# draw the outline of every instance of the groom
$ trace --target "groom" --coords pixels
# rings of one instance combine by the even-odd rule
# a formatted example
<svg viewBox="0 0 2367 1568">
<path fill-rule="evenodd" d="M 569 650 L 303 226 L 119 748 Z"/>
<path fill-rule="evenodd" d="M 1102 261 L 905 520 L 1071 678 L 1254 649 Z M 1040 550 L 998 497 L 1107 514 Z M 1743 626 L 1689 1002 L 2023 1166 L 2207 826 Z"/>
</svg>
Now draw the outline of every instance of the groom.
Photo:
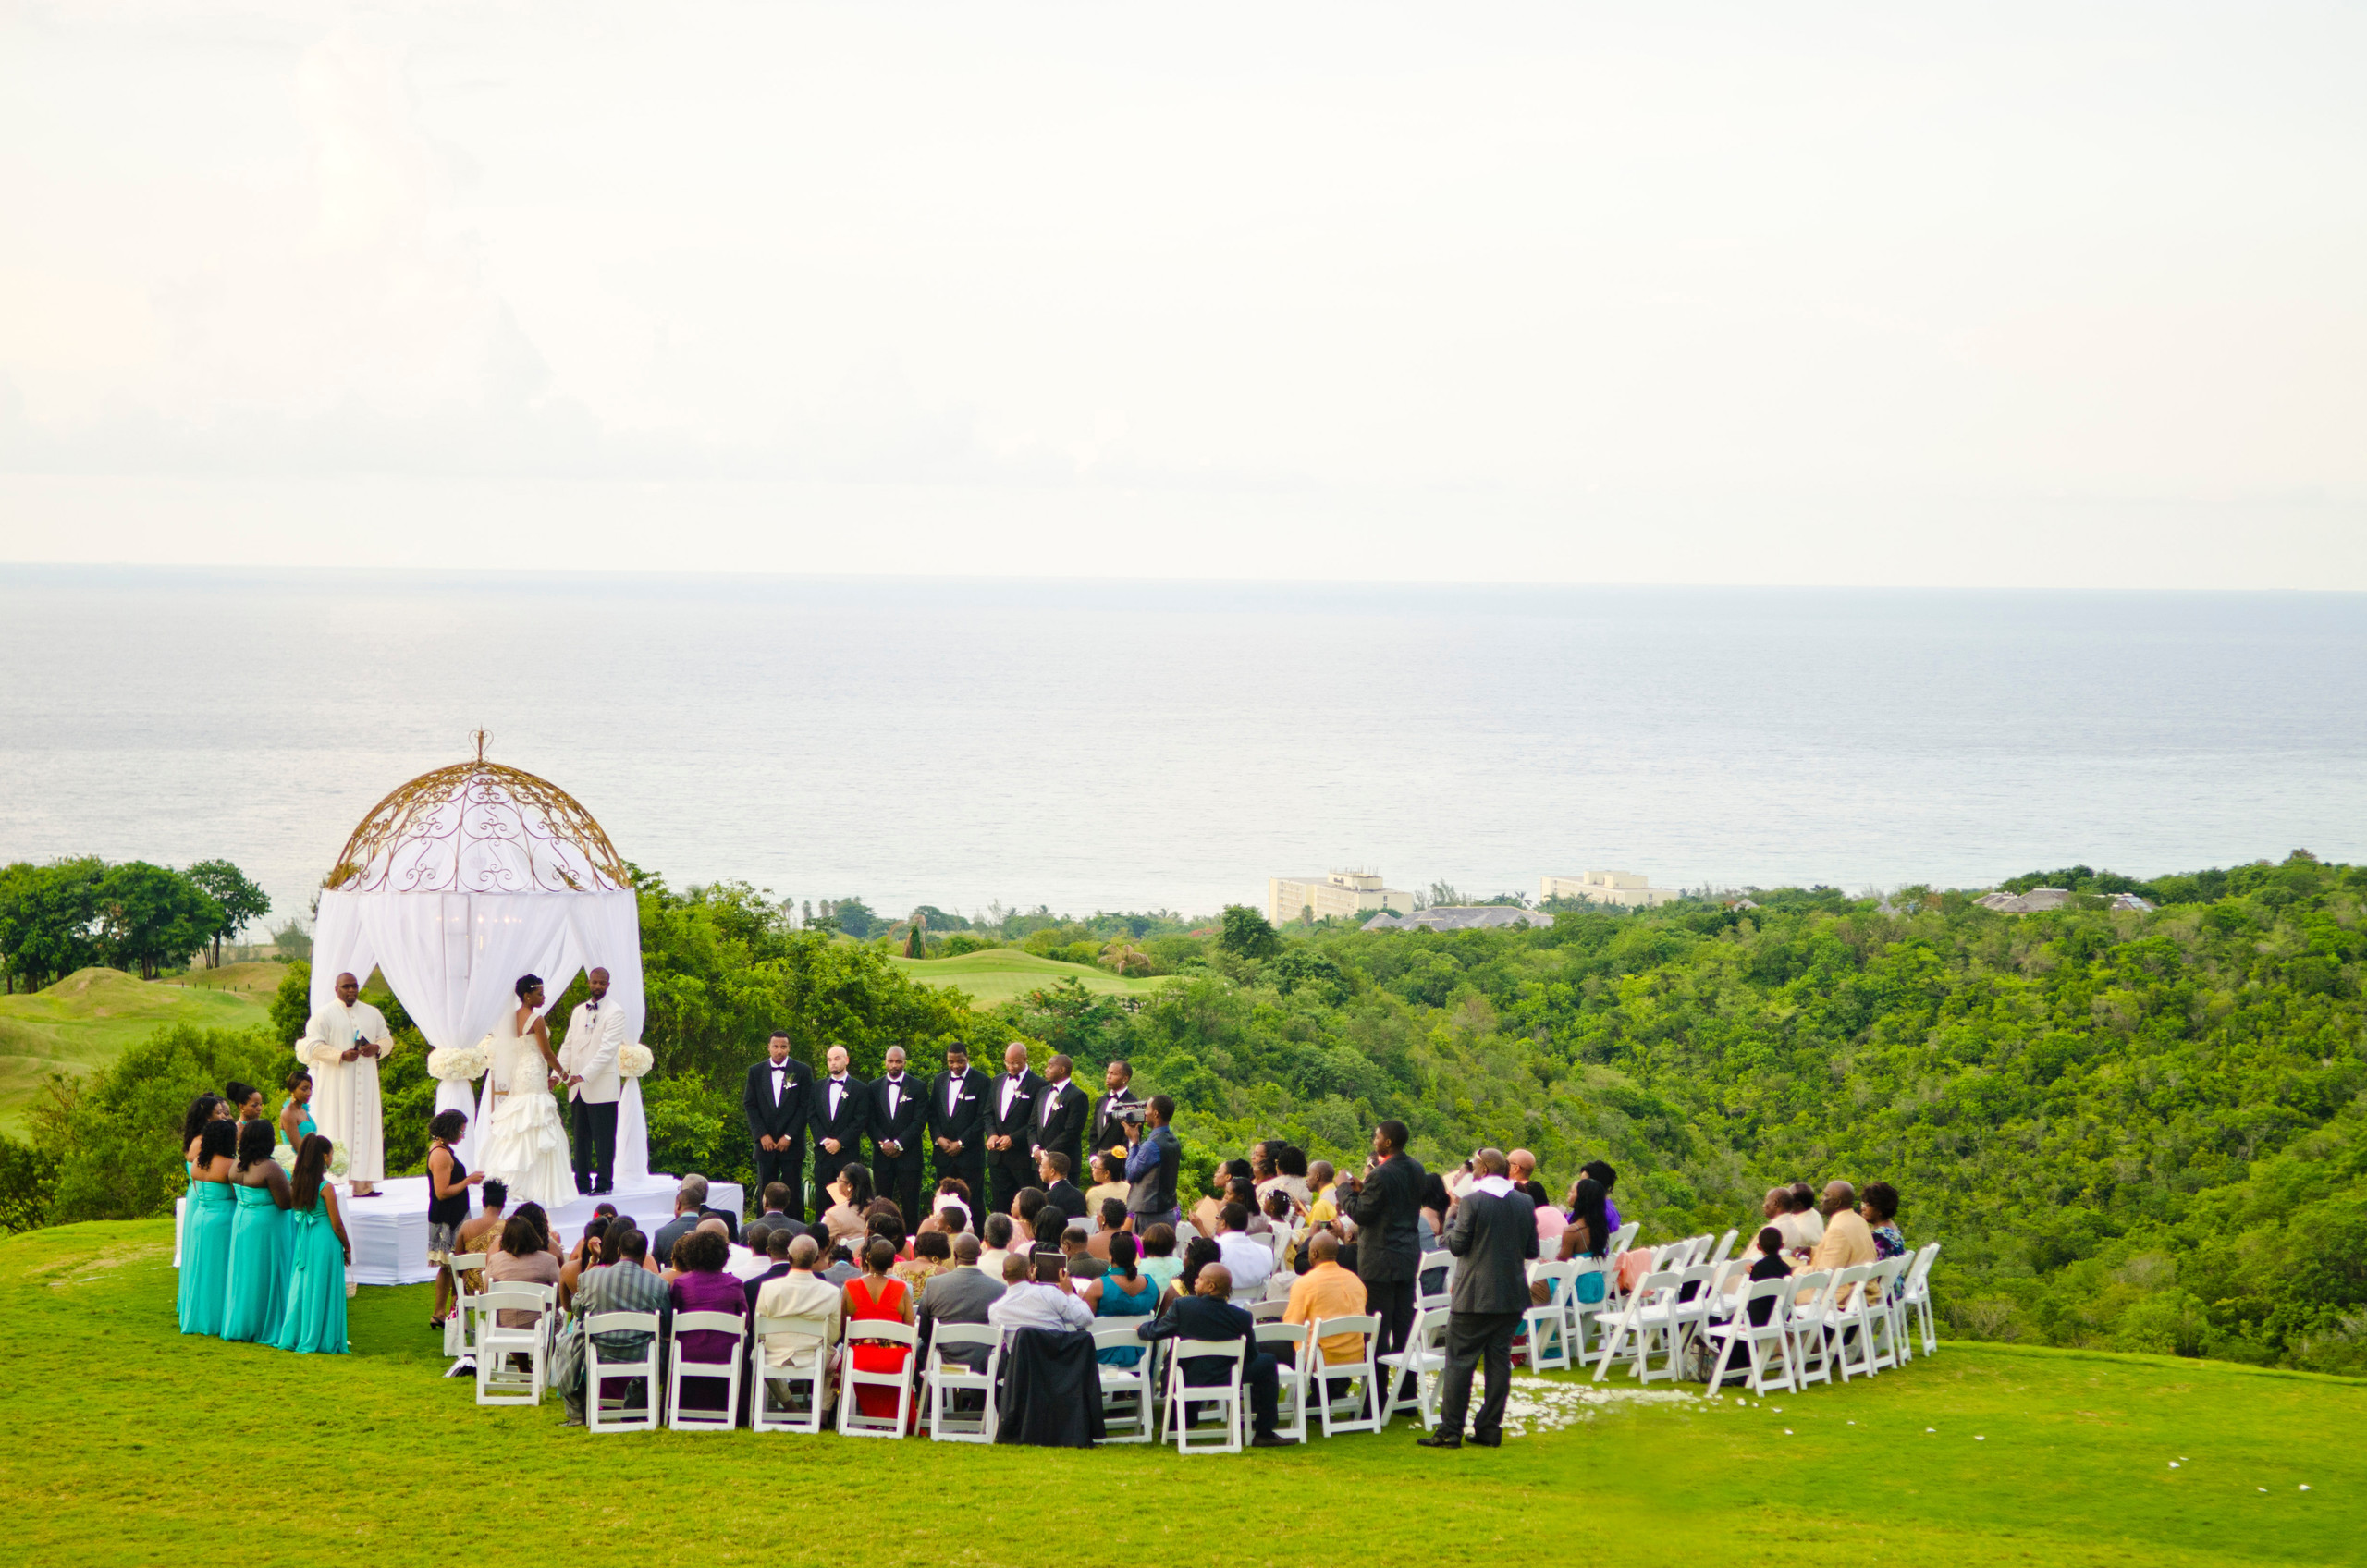
<svg viewBox="0 0 2367 1568">
<path fill-rule="evenodd" d="M 611 978 L 603 967 L 588 971 L 589 999 L 573 1008 L 558 1058 L 572 1110 L 574 1178 L 579 1194 L 605 1194 L 612 1191 L 616 1133 L 621 1084 L 618 1065 L 626 1028 L 623 1006 L 607 1002 Z"/>
</svg>

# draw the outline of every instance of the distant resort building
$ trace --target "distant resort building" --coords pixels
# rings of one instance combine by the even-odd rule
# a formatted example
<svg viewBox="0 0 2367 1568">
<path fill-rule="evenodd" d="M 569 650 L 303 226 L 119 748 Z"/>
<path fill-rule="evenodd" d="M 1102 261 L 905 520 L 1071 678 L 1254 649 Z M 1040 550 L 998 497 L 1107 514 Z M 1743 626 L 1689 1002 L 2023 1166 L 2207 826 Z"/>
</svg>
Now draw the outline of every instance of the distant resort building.
<svg viewBox="0 0 2367 1568">
<path fill-rule="evenodd" d="M 1580 876 L 1545 876 L 1540 878 L 1539 896 L 1540 904 L 1557 900 L 1583 900 L 1606 906 L 1652 908 L 1682 898 L 1681 890 L 1650 887 L 1644 876 L 1617 870 L 1592 870 Z"/>
<path fill-rule="evenodd" d="M 1483 906 L 1433 906 L 1399 917 L 1381 912 L 1364 924 L 1363 930 L 1459 930 L 1508 927 L 1526 925 L 1551 925 L 1552 917 L 1515 906 L 1490 905 Z"/>
<path fill-rule="evenodd" d="M 1335 870 L 1319 878 L 1269 877 L 1268 920 L 1277 925 L 1299 921 L 1306 913 L 1317 921 L 1379 911 L 1413 909 L 1416 897 L 1408 891 L 1386 888 L 1379 873 Z"/>
<path fill-rule="evenodd" d="M 2078 895 L 2067 889 L 2053 888 L 2036 888 L 2018 895 L 2001 890 L 1990 893 L 1976 900 L 1979 906 L 2002 913 L 2016 915 L 2056 911 L 2067 907 Z M 2104 907 L 2111 910 L 2150 913 L 2155 907 L 2148 900 L 2133 893 L 2121 892 L 2103 896 L 2106 900 Z"/>
</svg>

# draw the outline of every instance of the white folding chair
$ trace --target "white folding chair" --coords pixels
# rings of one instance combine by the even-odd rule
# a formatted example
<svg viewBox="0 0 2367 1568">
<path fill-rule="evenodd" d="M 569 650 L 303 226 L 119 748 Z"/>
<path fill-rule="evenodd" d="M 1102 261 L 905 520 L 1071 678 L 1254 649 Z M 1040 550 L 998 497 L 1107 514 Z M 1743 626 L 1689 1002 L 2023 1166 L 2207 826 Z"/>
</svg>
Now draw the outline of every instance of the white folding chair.
<svg viewBox="0 0 2367 1568">
<path fill-rule="evenodd" d="M 1384 1420 L 1384 1403 L 1376 1354 L 1381 1321 L 1379 1316 L 1367 1314 L 1316 1321 L 1308 1325 L 1307 1397 L 1315 1402 L 1324 1437 L 1355 1432 L 1380 1432 Z M 1351 1333 L 1360 1336 L 1359 1358 L 1342 1362 L 1325 1362 L 1319 1341 Z M 1331 1387 L 1345 1383 L 1335 1399 Z"/>
<path fill-rule="evenodd" d="M 1307 1326 L 1276 1321 L 1259 1322 L 1253 1329 L 1255 1344 L 1275 1356 L 1278 1383 L 1276 1435 L 1303 1444 L 1306 1439 L 1308 1384 L 1307 1359 L 1311 1349 Z M 1291 1352 L 1287 1358 L 1283 1353 L 1285 1347 Z"/>
<path fill-rule="evenodd" d="M 1902 1317 L 1911 1312 L 1919 1322 L 1923 1354 L 1936 1354 L 1937 1342 L 1934 1331 L 1930 1280 L 1930 1275 L 1941 1243 L 1932 1243 L 1919 1250 L 1899 1297 L 1898 1304 Z M 1914 1339 L 1914 1323 L 1909 1323 L 1902 1343 Z"/>
<path fill-rule="evenodd" d="M 929 1353 L 923 1368 L 923 1424 L 932 1440 L 990 1443 L 995 1440 L 998 1412 L 994 1392 L 1000 1366 L 1002 1333 L 990 1325 L 937 1323 L 932 1329 Z M 948 1360 L 943 1354 L 947 1346 L 986 1347 L 984 1366 L 974 1368 L 964 1360 Z M 975 1393 L 980 1397 L 980 1409 L 974 1414 L 956 1409 L 958 1394 Z"/>
<path fill-rule="evenodd" d="M 1693 1341 L 1707 1328 L 1715 1308 L 1722 1304 L 1713 1288 L 1723 1267 L 1696 1262 L 1680 1271 L 1678 1290 L 1670 1305 L 1671 1377 L 1678 1377 L 1682 1355 L 1688 1350 Z"/>
<path fill-rule="evenodd" d="M 1676 1272 L 1656 1271 L 1644 1275 L 1627 1299 L 1606 1335 L 1593 1380 L 1602 1382 L 1613 1362 L 1625 1354 L 1632 1359 L 1631 1370 L 1642 1381 L 1651 1380 L 1649 1366 L 1654 1339 L 1666 1342 L 1669 1337 L 1671 1309 L 1681 1277 Z"/>
<path fill-rule="evenodd" d="M 1606 1256 L 1614 1260 L 1628 1250 L 1639 1231 L 1640 1221 L 1631 1220 L 1615 1229 Z"/>
<path fill-rule="evenodd" d="M 1893 1311 L 1897 1278 L 1910 1260 L 1902 1256 L 1876 1262 L 1850 1305 L 1850 1317 L 1857 1329 L 1851 1341 L 1858 1352 L 1858 1370 L 1870 1376 L 1900 1364 Z"/>
<path fill-rule="evenodd" d="M 1794 1300 L 1788 1312 L 1787 1331 L 1791 1337 L 1795 1378 L 1803 1390 L 1810 1381 L 1831 1382 L 1833 1370 L 1824 1332 L 1837 1280 L 1843 1271 L 1819 1270 L 1784 1280 L 1792 1289 Z"/>
<path fill-rule="evenodd" d="M 1247 1308 L 1255 1323 L 1279 1323 L 1287 1310 L 1287 1298 L 1268 1297 L 1251 1303 Z"/>
<path fill-rule="evenodd" d="M 1443 1306 L 1421 1311 L 1411 1327 L 1404 1350 L 1380 1356 L 1387 1395 L 1381 1417 L 1383 1430 L 1408 1402 L 1399 1390 L 1403 1382 L 1410 1378 L 1414 1385 L 1413 1402 L 1424 1429 L 1435 1428 L 1439 1389 L 1446 1365 L 1445 1341 L 1450 1317 L 1449 1309 Z"/>
<path fill-rule="evenodd" d="M 741 1377 L 741 1336 L 746 1325 L 739 1314 L 717 1312 L 687 1312 L 674 1315 L 668 1350 L 668 1366 L 667 1426 L 673 1431 L 730 1431 L 737 1427 Z M 684 1334 L 694 1332 L 725 1332 L 733 1337 L 732 1349 L 725 1361 L 686 1360 L 682 1349 Z M 720 1409 L 685 1408 L 682 1400 L 684 1381 L 722 1383 L 725 1395 Z"/>
<path fill-rule="evenodd" d="M 1136 1322 L 1131 1320 L 1093 1329 L 1096 1350 L 1134 1348 L 1141 1353 L 1132 1367 L 1102 1363 L 1097 1366 L 1101 1393 L 1107 1443 L 1150 1443 L 1156 1439 L 1156 1352 L 1159 1342 L 1140 1340 Z"/>
<path fill-rule="evenodd" d="M 1853 1352 L 1861 1350 L 1864 1334 L 1865 1285 L 1871 1280 L 1876 1266 L 1869 1264 L 1847 1267 L 1835 1275 L 1834 1288 L 1823 1308 L 1824 1339 L 1831 1364 L 1838 1367 L 1844 1384 L 1854 1375 L 1871 1375 L 1853 1356 Z"/>
<path fill-rule="evenodd" d="M 485 1254 L 454 1255 L 447 1260 L 454 1283 L 454 1308 L 445 1326 L 445 1354 L 456 1361 L 474 1354 L 473 1322 L 467 1305 L 472 1298 L 465 1278 L 465 1272 L 482 1270 L 484 1265 Z"/>
<path fill-rule="evenodd" d="M 1237 1340 L 1223 1341 L 1176 1341 L 1168 1361 L 1165 1439 L 1171 1438 L 1179 1453 L 1238 1453 L 1244 1450 L 1246 1415 L 1242 1377 L 1248 1341 Z M 1228 1363 L 1225 1380 L 1216 1384 L 1187 1384 L 1184 1380 L 1185 1362 L 1195 1359 L 1217 1359 Z M 1195 1446 L 1190 1440 L 1196 1418 L 1210 1405 L 1216 1405 L 1224 1424 L 1221 1442 Z"/>
<path fill-rule="evenodd" d="M 836 1314 L 794 1317 L 760 1317 L 754 1321 L 750 1343 L 750 1426 L 753 1430 L 817 1435 L 823 1432 L 833 1382 L 831 1363 L 836 1350 L 828 1341 L 835 1330 Z M 765 1349 L 767 1340 L 774 1335 L 798 1335 L 811 1359 L 806 1366 L 775 1366 L 766 1361 Z M 804 1410 L 799 1411 L 799 1390 L 805 1391 Z M 778 1412 L 772 1402 L 779 1395 Z"/>
<path fill-rule="evenodd" d="M 1568 1287 L 1562 1294 L 1573 1366 L 1582 1366 L 1590 1354 L 1589 1342 L 1612 1300 L 1611 1285 L 1615 1282 L 1616 1268 L 1607 1259 L 1581 1257 L 1568 1264 L 1572 1271 Z M 1604 1279 L 1602 1294 L 1595 1300 L 1580 1300 L 1582 1280 L 1590 1274 Z"/>
<path fill-rule="evenodd" d="M 1268 1300 L 1286 1303 L 1297 1278 L 1295 1274 L 1286 1269 L 1279 1268 L 1268 1279 L 1266 1286 L 1266 1296 Z"/>
<path fill-rule="evenodd" d="M 1743 1346 L 1748 1373 L 1748 1385 L 1754 1393 L 1796 1390 L 1788 1322 L 1790 1298 L 1796 1288 L 1789 1279 L 1756 1281 L 1746 1292 L 1732 1319 L 1707 1329 L 1708 1338 L 1722 1344 L 1709 1386 L 1713 1393 L 1723 1386 L 1729 1361 L 1738 1344 Z M 1765 1324 L 1753 1323 L 1751 1307 L 1760 1302 L 1772 1303 Z M 1780 1376 L 1771 1378 L 1767 1373 L 1768 1349 L 1772 1344 L 1780 1366 Z"/>
<path fill-rule="evenodd" d="M 1715 1264 L 1723 1264 L 1727 1260 L 1738 1237 L 1738 1231 L 1730 1228 L 1720 1239 L 1713 1253 L 1707 1261 Z"/>
<path fill-rule="evenodd" d="M 663 1404 L 661 1317 L 656 1312 L 619 1311 L 589 1315 L 584 1321 L 584 1410 L 587 1431 L 594 1434 L 634 1431 L 656 1432 L 662 1423 Z M 601 1334 L 639 1331 L 648 1336 L 641 1359 L 629 1361 L 606 1359 L 595 1337 Z M 643 1381 L 644 1408 L 637 1415 L 630 1412 L 631 1379 Z M 625 1389 L 613 1403 L 601 1392 L 605 1381 L 624 1380 Z"/>
<path fill-rule="evenodd" d="M 913 1413 L 912 1354 L 918 1345 L 917 1329 L 899 1321 L 876 1319 L 848 1322 L 844 1332 L 845 1353 L 840 1373 L 837 1431 L 841 1436 L 903 1438 Z M 897 1369 L 890 1372 L 862 1371 L 855 1364 L 855 1348 L 865 1343 L 900 1345 L 907 1352 Z M 860 1411 L 857 1390 L 861 1387 L 893 1388 L 898 1395 L 893 1417 L 866 1415 Z"/>
<path fill-rule="evenodd" d="M 1190 1241 L 1200 1238 L 1200 1233 L 1191 1220 L 1179 1219 L 1173 1227 L 1176 1234 L 1175 1256 L 1182 1256 Z"/>
<path fill-rule="evenodd" d="M 1520 1329 L 1510 1352 L 1515 1365 L 1526 1355 L 1532 1373 L 1569 1369 L 1572 1364 L 1566 1296 L 1573 1287 L 1576 1265 L 1555 1261 L 1531 1264 L 1527 1271 L 1529 1283 L 1546 1282 L 1550 1297 L 1544 1305 L 1533 1305 L 1524 1311 Z"/>
<path fill-rule="evenodd" d="M 1417 1310 L 1446 1307 L 1450 1302 L 1454 1266 L 1453 1255 L 1442 1249 L 1420 1254 L 1416 1275 Z M 1435 1272 L 1440 1275 L 1435 1290 L 1425 1290 L 1422 1283 Z"/>
<path fill-rule="evenodd" d="M 548 1345 L 546 1325 L 555 1299 L 555 1287 L 522 1281 L 495 1284 L 471 1298 L 471 1310 L 476 1317 L 476 1403 L 481 1405 L 539 1403 L 546 1382 Z M 535 1316 L 530 1324 L 505 1328 L 497 1320 L 498 1312 L 531 1312 Z M 527 1364 L 521 1371 L 511 1363 L 521 1358 Z"/>
</svg>

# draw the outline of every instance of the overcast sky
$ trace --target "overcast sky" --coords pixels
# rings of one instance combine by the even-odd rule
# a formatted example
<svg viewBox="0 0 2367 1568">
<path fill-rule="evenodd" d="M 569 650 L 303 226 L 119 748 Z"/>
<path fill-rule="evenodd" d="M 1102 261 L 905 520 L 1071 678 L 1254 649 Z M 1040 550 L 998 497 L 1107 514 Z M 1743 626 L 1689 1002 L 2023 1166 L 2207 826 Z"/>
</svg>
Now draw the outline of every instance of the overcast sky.
<svg viewBox="0 0 2367 1568">
<path fill-rule="evenodd" d="M 0 5 L 0 559 L 1171 576 L 2367 589 L 2367 12 L 2353 5 L 1827 6 L 809 5 Z"/>
</svg>

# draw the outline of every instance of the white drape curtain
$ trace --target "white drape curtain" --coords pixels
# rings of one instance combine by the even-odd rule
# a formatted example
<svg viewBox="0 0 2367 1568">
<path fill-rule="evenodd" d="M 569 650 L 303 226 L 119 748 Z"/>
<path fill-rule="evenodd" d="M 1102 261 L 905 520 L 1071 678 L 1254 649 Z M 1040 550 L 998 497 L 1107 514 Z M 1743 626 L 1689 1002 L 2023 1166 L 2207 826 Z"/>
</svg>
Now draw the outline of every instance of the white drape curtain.
<svg viewBox="0 0 2367 1568">
<path fill-rule="evenodd" d="M 374 966 L 433 1048 L 472 1045 L 493 1029 L 504 1008 L 516 1006 L 515 981 L 530 972 L 542 977 L 552 1004 L 580 971 L 604 966 L 610 974 L 610 1000 L 626 1010 L 629 1040 L 639 1040 L 645 1013 L 636 895 L 630 891 L 570 893 L 410 893 L 324 891 L 315 922 L 311 1002 L 315 1012 L 333 999 L 336 975 L 350 971 L 365 981 Z M 646 1170 L 646 1134 L 636 1084 L 620 1110 L 618 1175 Z M 473 1119 L 460 1157 L 473 1166 L 475 1133 L 484 1118 L 463 1084 L 438 1084 L 437 1106 L 468 1109 Z M 629 1115 L 636 1136 L 630 1164 L 624 1125 Z"/>
</svg>

